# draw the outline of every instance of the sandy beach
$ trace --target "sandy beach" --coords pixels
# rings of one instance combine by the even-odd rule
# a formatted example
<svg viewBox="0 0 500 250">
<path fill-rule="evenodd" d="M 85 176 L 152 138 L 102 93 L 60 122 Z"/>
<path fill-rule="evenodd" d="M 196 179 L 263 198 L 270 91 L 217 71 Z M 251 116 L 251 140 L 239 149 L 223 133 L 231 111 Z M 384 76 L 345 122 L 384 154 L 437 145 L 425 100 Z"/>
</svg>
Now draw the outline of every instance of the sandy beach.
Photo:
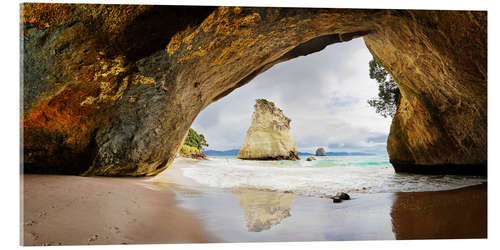
<svg viewBox="0 0 500 250">
<path fill-rule="evenodd" d="M 470 238 L 487 238 L 487 184 L 446 191 L 390 193 L 354 195 L 352 200 L 335 204 L 329 199 L 303 196 L 266 190 L 207 188 L 186 179 L 170 179 L 171 183 L 159 183 L 151 178 L 115 178 L 48 175 L 23 175 L 22 180 L 22 202 L 24 215 L 21 219 L 22 245 L 44 245 L 128 244 L 171 243 L 303 241 L 348 240 L 433 239 Z M 185 186 L 178 184 L 185 181 Z"/>
<path fill-rule="evenodd" d="M 76 245 L 125 244 L 212 242 L 218 241 L 204 231 L 196 217 L 184 210 L 178 208 L 174 193 L 166 188 L 156 188 L 147 183 L 148 178 L 115 178 L 48 175 L 23 175 L 21 181 L 22 210 L 24 214 L 21 219 L 21 244 L 26 246 L 41 245 Z"/>
</svg>

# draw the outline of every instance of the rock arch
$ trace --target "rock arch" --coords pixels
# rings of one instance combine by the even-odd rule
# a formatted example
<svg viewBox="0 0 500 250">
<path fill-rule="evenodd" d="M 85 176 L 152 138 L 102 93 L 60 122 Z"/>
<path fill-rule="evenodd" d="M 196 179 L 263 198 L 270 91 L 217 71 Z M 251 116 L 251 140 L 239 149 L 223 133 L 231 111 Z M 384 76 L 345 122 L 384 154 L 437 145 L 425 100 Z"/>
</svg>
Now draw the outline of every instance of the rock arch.
<svg viewBox="0 0 500 250">
<path fill-rule="evenodd" d="M 391 162 L 397 171 L 485 174 L 487 159 L 487 13 L 474 11 L 432 11 L 325 9 L 149 6 L 128 5 L 32 4 L 22 4 L 23 115 L 24 171 L 28 173 L 53 173 L 121 176 L 155 175 L 165 169 L 172 161 L 186 132 L 200 111 L 277 63 L 319 51 L 329 44 L 346 41 L 362 36 L 371 52 L 395 78 L 402 92 L 401 105 L 393 121 L 387 147 Z"/>
</svg>

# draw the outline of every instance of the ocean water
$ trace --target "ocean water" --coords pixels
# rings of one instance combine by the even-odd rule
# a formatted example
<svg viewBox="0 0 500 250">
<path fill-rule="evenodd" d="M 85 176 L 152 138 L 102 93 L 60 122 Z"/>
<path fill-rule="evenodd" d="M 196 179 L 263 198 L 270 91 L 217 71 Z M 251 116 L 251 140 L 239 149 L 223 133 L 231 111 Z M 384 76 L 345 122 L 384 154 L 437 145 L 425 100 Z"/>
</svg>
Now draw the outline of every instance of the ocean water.
<svg viewBox="0 0 500 250">
<path fill-rule="evenodd" d="M 425 228 L 431 232 L 442 230 L 442 225 L 454 225 L 457 220 L 461 221 L 462 214 L 449 221 L 441 220 L 442 216 L 432 217 L 445 207 L 440 206 L 430 207 L 439 210 L 429 210 L 428 217 L 416 222 L 415 215 L 394 212 L 393 207 L 416 206 L 421 202 L 425 205 L 429 200 L 418 196 L 410 201 L 398 198 L 401 192 L 446 190 L 479 184 L 487 180 L 482 177 L 466 176 L 428 176 L 409 174 L 396 174 L 389 162 L 387 156 L 338 156 L 316 157 L 318 161 L 306 162 L 304 157 L 299 161 L 246 161 L 231 157 L 210 156 L 208 160 L 196 160 L 178 157 L 170 167 L 150 180 L 152 188 L 170 187 L 175 193 L 179 206 L 191 212 L 201 220 L 204 229 L 222 242 L 328 241 L 333 240 L 381 240 L 404 239 L 404 226 L 394 226 L 411 224 L 417 228 Z M 351 200 L 334 204 L 331 199 L 325 198 L 341 191 L 349 193 Z M 461 230 L 468 233 L 469 224 L 463 223 L 465 229 Z M 439 221 L 439 223 L 426 223 L 429 221 Z"/>
<path fill-rule="evenodd" d="M 175 167 L 179 169 L 184 177 L 190 178 L 201 185 L 219 188 L 252 188 L 294 193 L 307 196 L 320 197 L 334 195 L 338 192 L 346 192 L 350 194 L 430 191 L 446 190 L 479 184 L 486 181 L 485 177 L 471 176 L 397 174 L 390 164 L 387 156 L 379 155 L 377 156 L 332 156 L 316 157 L 318 160 L 307 162 L 304 157 L 299 161 L 257 161 L 241 160 L 234 157 L 210 156 L 209 160 L 201 161 L 192 160 L 188 161 L 174 162 Z"/>
</svg>

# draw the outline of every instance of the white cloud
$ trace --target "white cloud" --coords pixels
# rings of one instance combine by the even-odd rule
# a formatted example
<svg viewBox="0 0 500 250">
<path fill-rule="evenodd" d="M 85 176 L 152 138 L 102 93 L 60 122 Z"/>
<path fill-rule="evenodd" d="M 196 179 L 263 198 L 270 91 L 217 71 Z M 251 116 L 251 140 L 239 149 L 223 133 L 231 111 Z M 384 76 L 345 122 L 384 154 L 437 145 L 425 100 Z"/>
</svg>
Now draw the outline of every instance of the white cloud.
<svg viewBox="0 0 500 250">
<path fill-rule="evenodd" d="M 390 119 L 386 119 L 375 113 L 374 109 L 368 106 L 367 100 L 376 97 L 378 92 L 377 83 L 368 77 L 368 63 L 372 56 L 367 49 L 362 39 L 356 39 L 350 42 L 331 45 L 319 52 L 279 64 L 258 76 L 248 84 L 234 91 L 230 94 L 202 111 L 193 124 L 194 128 L 205 135 L 210 145 L 209 149 L 226 150 L 240 147 L 249 126 L 254 103 L 256 98 L 266 98 L 276 103 L 292 121 L 292 134 L 296 141 L 300 151 L 313 151 L 320 146 L 326 147 L 332 151 L 352 151 L 385 152 L 385 141 L 373 140 L 373 138 L 386 138 L 390 127 Z"/>
</svg>

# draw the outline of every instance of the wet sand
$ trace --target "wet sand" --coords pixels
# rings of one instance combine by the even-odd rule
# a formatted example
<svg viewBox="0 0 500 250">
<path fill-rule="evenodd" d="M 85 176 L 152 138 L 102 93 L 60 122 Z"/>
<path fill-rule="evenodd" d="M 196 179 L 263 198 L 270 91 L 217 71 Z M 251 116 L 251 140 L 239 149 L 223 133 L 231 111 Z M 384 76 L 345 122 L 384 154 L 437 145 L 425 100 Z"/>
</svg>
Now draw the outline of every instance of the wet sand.
<svg viewBox="0 0 500 250">
<path fill-rule="evenodd" d="M 446 239 L 481 238 L 487 238 L 487 184 L 485 184 L 447 191 L 425 192 L 396 193 L 396 198 L 392 207 L 391 214 L 393 230 L 397 239 L 405 240 L 408 239 Z"/>
<path fill-rule="evenodd" d="M 23 175 L 21 181 L 21 194 L 23 214 L 21 220 L 21 244 L 26 246 L 39 245 L 78 245 L 166 243 L 213 242 L 218 241 L 202 229 L 197 217 L 178 207 L 174 193 L 167 188 L 158 188 L 148 182 L 148 178 L 119 178 L 64 176 L 52 175 Z"/>
<path fill-rule="evenodd" d="M 482 238 L 487 237 L 487 184 L 446 191 L 372 194 L 351 194 L 352 200 L 334 204 L 330 199 L 303 196 L 266 190 L 207 188 L 185 178 L 175 178 L 178 172 L 173 172 L 166 183 L 154 178 L 118 178 L 36 175 L 23 175 L 24 185 L 24 216 L 21 221 L 24 245 L 49 245 L 125 244 L 204 242 L 250 242 L 293 241 L 355 240 Z"/>
<path fill-rule="evenodd" d="M 364 240 L 451 239 L 487 238 L 487 219 L 486 184 L 447 191 L 363 194 L 351 194 L 352 199 L 341 203 L 333 203 L 331 199 L 301 196 L 291 193 L 282 193 L 273 191 L 243 188 L 232 189 L 206 188 L 201 189 L 192 187 L 196 191 L 188 195 L 179 194 L 181 206 L 198 215 L 209 232 L 224 242 L 278 242 L 301 241 L 341 241 Z"/>
</svg>

